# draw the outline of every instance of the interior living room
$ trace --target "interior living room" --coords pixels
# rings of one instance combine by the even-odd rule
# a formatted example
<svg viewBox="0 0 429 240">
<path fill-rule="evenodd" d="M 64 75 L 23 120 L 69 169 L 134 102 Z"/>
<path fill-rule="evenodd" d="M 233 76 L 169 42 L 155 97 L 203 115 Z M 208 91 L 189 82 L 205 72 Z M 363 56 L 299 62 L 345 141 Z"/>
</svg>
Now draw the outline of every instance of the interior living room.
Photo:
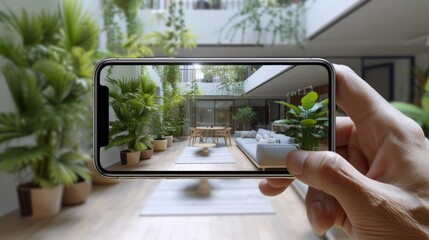
<svg viewBox="0 0 429 240">
<path fill-rule="evenodd" d="M 0 239 L 111 239 L 285 239 L 349 239 L 341 229 L 333 227 L 320 237 L 308 221 L 305 203 L 306 185 L 296 179 L 286 191 L 274 197 L 265 197 L 258 189 L 259 179 L 111 179 L 100 176 L 94 169 L 92 154 L 92 78 L 95 64 L 102 59 L 112 57 L 196 57 L 201 58 L 254 57 L 288 57 L 323 58 L 333 63 L 347 65 L 379 92 L 388 102 L 401 103 L 399 111 L 416 110 L 416 118 L 425 114 L 421 102 L 428 97 L 424 87 L 427 82 L 429 65 L 429 2 L 418 0 L 346 0 L 333 2 L 326 0 L 255 1 L 228 0 L 134 1 L 102 0 L 96 1 L 50 0 L 41 1 L 5 0 L 0 3 L 0 117 Z M 202 171 L 211 169 L 265 171 L 284 170 L 285 166 L 263 161 L 275 159 L 269 148 L 282 145 L 295 149 L 301 147 L 291 134 L 285 121 L 291 117 L 289 104 L 299 105 L 302 98 L 308 94 L 317 93 L 317 103 L 327 100 L 326 79 L 319 79 L 323 74 L 289 65 L 264 71 L 268 66 L 234 66 L 229 69 L 218 69 L 194 64 L 178 66 L 172 71 L 178 78 L 173 84 L 162 81 L 164 72 L 151 67 L 145 69 L 133 66 L 123 71 L 106 70 L 106 86 L 112 86 L 124 77 L 139 81 L 143 75 L 152 77 L 153 84 L 146 84 L 149 93 L 141 97 L 157 109 L 158 114 L 148 114 L 150 127 L 162 129 L 157 132 L 148 130 L 131 147 L 142 149 L 135 160 L 122 160 L 120 152 L 124 147 L 112 139 L 112 146 L 101 150 L 103 166 L 109 169 L 126 169 L 132 171 L 190 169 Z M 152 120 L 165 113 L 169 113 L 168 125 Z M 326 150 L 327 142 L 321 137 L 316 150 Z M 113 123 L 120 118 L 112 106 L 110 118 Z M 287 86 L 287 79 L 296 79 L 299 85 Z M 427 137 L 429 127 L 420 121 Z M 160 100 L 158 96 L 169 96 L 168 101 Z M 254 152 L 260 144 L 262 151 Z M 226 72 L 235 74 L 226 78 Z M 345 114 L 338 109 L 337 116 Z M 258 156 L 265 156 L 260 163 Z"/>
<path fill-rule="evenodd" d="M 289 128 L 296 125 L 278 122 L 287 118 L 288 112 L 283 102 L 300 105 L 302 97 L 310 92 L 317 95 L 310 109 L 307 118 L 319 119 L 313 132 L 322 131 L 319 142 L 313 146 L 319 150 L 328 150 L 327 140 L 328 136 L 328 72 L 323 65 L 205 65 L 195 64 L 192 65 L 144 65 L 138 66 L 110 65 L 101 70 L 101 86 L 108 86 L 110 93 L 110 131 L 109 144 L 100 151 L 101 166 L 110 171 L 178 171 L 185 169 L 189 171 L 283 171 L 287 168 L 283 160 L 288 153 L 306 143 L 293 137 L 301 128 Z M 136 79 L 144 85 L 153 84 L 153 96 L 149 96 L 151 91 L 146 91 L 146 110 L 141 111 L 131 119 L 138 119 L 142 130 L 137 137 L 143 139 L 154 139 L 146 142 L 142 141 L 146 148 L 140 151 L 142 155 L 149 151 L 151 156 L 129 162 L 123 161 L 120 152 L 130 146 L 123 142 L 124 131 L 116 131 L 117 126 L 137 126 L 122 116 L 122 108 L 114 107 L 120 103 L 132 101 L 127 97 L 119 99 L 115 93 L 125 96 L 131 96 L 130 91 L 118 92 L 117 83 L 122 83 L 122 88 Z M 184 93 L 189 84 L 195 84 L 205 90 L 191 100 L 185 96 L 180 103 L 166 105 L 166 99 L 174 98 L 166 87 L 163 72 L 177 70 L 175 79 L 173 74 L 168 74 L 168 80 L 176 79 L 180 92 Z M 238 76 L 242 94 L 234 96 L 222 89 L 222 83 L 231 76 Z M 157 135 L 163 129 L 166 147 L 159 148 Z M 150 97 L 157 98 L 152 104 L 147 103 Z M 315 101 L 327 103 L 324 105 L 317 105 Z M 311 135 L 311 140 L 316 139 L 315 135 Z M 127 134 L 134 131 L 128 129 Z M 118 138 L 120 144 L 115 144 Z"/>
</svg>

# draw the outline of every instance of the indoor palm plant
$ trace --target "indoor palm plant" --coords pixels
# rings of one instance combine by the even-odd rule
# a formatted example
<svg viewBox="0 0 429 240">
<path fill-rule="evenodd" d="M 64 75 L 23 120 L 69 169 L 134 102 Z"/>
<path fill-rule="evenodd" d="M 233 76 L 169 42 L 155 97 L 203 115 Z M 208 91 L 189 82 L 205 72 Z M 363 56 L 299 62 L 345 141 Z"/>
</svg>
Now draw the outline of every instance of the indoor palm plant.
<svg viewBox="0 0 429 240">
<path fill-rule="evenodd" d="M 329 123 L 328 114 L 328 99 L 318 102 L 317 103 L 318 95 L 316 92 L 312 91 L 301 98 L 301 105 L 297 106 L 287 102 L 279 101 L 276 102 L 290 108 L 286 119 L 276 121 L 273 123 L 282 124 L 286 124 L 290 127 L 286 130 L 285 135 L 290 136 L 295 138 L 295 141 L 298 145 L 299 149 L 304 150 L 317 150 L 321 140 L 327 137 L 327 128 Z"/>
<path fill-rule="evenodd" d="M 14 112 L 0 113 L 0 143 L 11 143 L 0 155 L 0 171 L 14 172 L 26 177 L 18 187 L 18 193 L 22 216 L 42 217 L 56 214 L 59 210 L 63 186 L 71 185 L 81 179 L 88 179 L 90 176 L 83 163 L 89 157 L 82 152 L 79 137 L 84 137 L 86 123 L 86 118 L 90 113 L 88 100 L 91 85 L 86 78 L 91 76 L 91 51 L 96 48 L 98 29 L 89 15 L 82 11 L 82 5 L 75 1 L 65 0 L 61 2 L 60 12 L 51 13 L 43 12 L 37 15 L 30 15 L 24 9 L 19 17 L 11 11 L 0 13 L 0 21 L 7 26 L 14 38 L 20 39 L 15 42 L 6 37 L 0 37 L 0 55 L 7 60 L 1 71 L 7 83 L 15 108 Z M 42 204 L 40 211 L 32 201 Z M 35 200 L 41 196 L 43 200 Z"/>
<path fill-rule="evenodd" d="M 108 77 L 110 104 L 115 114 L 115 119 L 110 121 L 109 142 L 107 148 L 116 147 L 122 147 L 127 146 L 126 150 L 121 151 L 121 164 L 135 165 L 139 163 L 141 152 L 145 150 L 150 146 L 147 139 L 144 135 L 145 130 L 153 112 L 157 108 L 155 98 L 156 86 L 146 71 L 141 71 L 139 78 L 131 78 L 115 79 Z"/>
<path fill-rule="evenodd" d="M 243 126 L 244 130 L 249 130 L 251 126 L 251 122 L 257 118 L 256 112 L 251 108 L 253 107 L 246 106 L 244 107 L 240 107 L 237 112 L 238 113 L 234 114 L 232 118 L 235 120 L 243 123 Z"/>
</svg>

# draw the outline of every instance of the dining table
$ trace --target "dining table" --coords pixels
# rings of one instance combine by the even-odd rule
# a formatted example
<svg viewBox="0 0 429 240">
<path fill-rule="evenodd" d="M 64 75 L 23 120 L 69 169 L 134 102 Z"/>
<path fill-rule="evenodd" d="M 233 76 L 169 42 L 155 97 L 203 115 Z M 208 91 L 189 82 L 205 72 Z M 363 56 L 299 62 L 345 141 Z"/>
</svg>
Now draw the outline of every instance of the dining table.
<svg viewBox="0 0 429 240">
<path fill-rule="evenodd" d="M 222 131 L 226 130 L 226 127 L 218 126 L 209 127 L 211 126 L 207 127 L 197 127 L 196 129 L 201 132 L 203 141 L 205 144 L 207 141 L 207 139 L 211 137 L 214 143 L 218 144 L 218 140 L 216 136 L 216 132 L 218 131 Z"/>
</svg>

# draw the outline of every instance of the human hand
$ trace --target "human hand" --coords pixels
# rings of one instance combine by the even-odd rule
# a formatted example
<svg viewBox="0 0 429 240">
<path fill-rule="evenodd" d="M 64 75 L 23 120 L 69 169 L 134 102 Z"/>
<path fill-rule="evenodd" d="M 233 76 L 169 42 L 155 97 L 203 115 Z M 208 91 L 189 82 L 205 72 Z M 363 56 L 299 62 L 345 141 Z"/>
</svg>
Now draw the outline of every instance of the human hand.
<svg viewBox="0 0 429 240">
<path fill-rule="evenodd" d="M 299 180 L 309 185 L 305 202 L 309 220 L 316 232 L 322 234 L 333 226 L 341 227 L 353 239 L 429 239 L 429 142 L 425 137 L 421 128 L 415 122 L 403 115 L 382 98 L 379 94 L 349 68 L 341 65 L 335 65 L 337 77 L 336 86 L 337 104 L 350 116 L 336 118 L 336 153 L 324 151 L 315 152 L 297 151 L 289 153 L 285 161 L 289 171 Z M 269 196 L 277 195 L 285 190 L 292 181 L 284 179 L 267 179 L 260 182 L 260 191 Z"/>
</svg>

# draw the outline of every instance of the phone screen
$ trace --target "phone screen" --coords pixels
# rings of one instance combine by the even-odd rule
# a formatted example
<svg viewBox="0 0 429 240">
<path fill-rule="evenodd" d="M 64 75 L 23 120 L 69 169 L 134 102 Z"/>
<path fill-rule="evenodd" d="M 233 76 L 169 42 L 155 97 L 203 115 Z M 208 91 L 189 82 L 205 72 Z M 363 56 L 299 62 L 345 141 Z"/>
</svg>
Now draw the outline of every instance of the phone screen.
<svg viewBox="0 0 429 240">
<path fill-rule="evenodd" d="M 298 149 L 320 151 L 333 150 L 334 142 L 333 132 L 334 118 L 334 73 L 330 64 L 323 60 L 257 59 L 108 59 L 99 64 L 95 71 L 94 110 L 95 123 L 94 154 L 96 167 L 103 175 L 122 177 L 194 177 L 203 176 L 226 177 L 263 177 L 290 176 L 284 161 L 289 152 Z"/>
</svg>

